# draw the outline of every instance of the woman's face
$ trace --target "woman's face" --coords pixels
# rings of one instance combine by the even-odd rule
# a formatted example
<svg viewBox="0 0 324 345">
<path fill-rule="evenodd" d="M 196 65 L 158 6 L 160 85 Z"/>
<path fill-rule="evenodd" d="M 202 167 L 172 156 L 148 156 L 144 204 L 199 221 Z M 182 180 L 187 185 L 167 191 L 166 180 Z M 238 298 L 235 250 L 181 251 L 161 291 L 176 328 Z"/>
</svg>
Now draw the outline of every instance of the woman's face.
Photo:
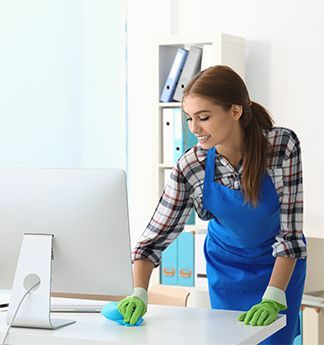
<svg viewBox="0 0 324 345">
<path fill-rule="evenodd" d="M 217 145 L 225 144 L 233 140 L 233 136 L 236 135 L 238 126 L 240 126 L 238 120 L 241 114 L 241 111 L 237 112 L 242 107 L 234 105 L 228 110 L 225 111 L 221 106 L 213 103 L 207 99 L 199 96 L 189 95 L 185 97 L 183 104 L 183 109 L 186 115 L 190 131 L 197 137 L 199 142 L 204 149 L 208 149 Z"/>
</svg>

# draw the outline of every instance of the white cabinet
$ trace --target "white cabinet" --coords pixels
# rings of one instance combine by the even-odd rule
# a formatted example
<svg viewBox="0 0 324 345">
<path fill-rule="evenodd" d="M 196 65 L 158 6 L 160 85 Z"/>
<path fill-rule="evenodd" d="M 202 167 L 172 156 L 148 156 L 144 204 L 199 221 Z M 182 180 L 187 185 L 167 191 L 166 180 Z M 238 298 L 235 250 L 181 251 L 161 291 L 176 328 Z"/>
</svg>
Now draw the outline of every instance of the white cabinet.
<svg viewBox="0 0 324 345">
<path fill-rule="evenodd" d="M 303 320 L 302 333 L 303 345 L 307 345 L 324 344 L 324 314 L 323 310 L 318 308 L 304 307 L 303 310 Z"/>
</svg>

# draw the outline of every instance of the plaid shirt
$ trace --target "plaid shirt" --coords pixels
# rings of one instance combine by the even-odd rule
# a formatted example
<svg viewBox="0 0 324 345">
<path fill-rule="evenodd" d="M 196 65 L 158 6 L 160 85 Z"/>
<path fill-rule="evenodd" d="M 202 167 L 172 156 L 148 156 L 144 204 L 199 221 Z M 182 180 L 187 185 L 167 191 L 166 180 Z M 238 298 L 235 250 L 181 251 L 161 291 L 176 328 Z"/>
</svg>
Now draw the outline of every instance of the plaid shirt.
<svg viewBox="0 0 324 345">
<path fill-rule="evenodd" d="M 197 144 L 182 155 L 173 169 L 169 181 L 164 190 L 157 207 L 148 225 L 139 240 L 133 252 L 133 260 L 143 259 L 152 261 L 155 267 L 160 264 L 162 251 L 182 232 L 193 207 L 202 220 L 211 220 L 214 216 L 202 207 L 203 187 L 205 175 L 205 166 L 207 151 Z M 263 132 L 267 139 L 274 149 L 267 159 L 267 171 L 276 189 L 280 203 L 280 228 L 272 246 L 272 253 L 274 257 L 280 256 L 294 258 L 303 258 L 307 256 L 306 246 L 303 240 L 303 198 L 301 152 L 299 140 L 293 131 L 287 128 L 276 127 Z M 215 181 L 233 189 L 241 189 L 242 162 L 236 171 L 224 156 L 217 155 L 215 162 Z"/>
</svg>

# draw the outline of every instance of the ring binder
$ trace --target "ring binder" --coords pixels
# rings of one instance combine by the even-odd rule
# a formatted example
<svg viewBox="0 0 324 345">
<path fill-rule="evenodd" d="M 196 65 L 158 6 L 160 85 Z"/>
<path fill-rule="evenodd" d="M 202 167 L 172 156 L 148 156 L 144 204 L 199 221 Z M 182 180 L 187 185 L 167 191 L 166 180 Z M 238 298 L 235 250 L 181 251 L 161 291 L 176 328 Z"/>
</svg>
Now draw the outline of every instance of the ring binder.
<svg viewBox="0 0 324 345">
<path fill-rule="evenodd" d="M 183 92 L 184 89 L 188 84 L 192 77 L 200 71 L 201 65 L 202 51 L 201 47 L 191 46 L 189 53 L 184 65 L 183 70 L 182 72 L 174 94 L 173 99 L 177 101 L 181 101 L 182 100 Z"/>
<path fill-rule="evenodd" d="M 173 96 L 179 79 L 184 65 L 188 54 L 188 51 L 182 48 L 178 48 L 177 52 L 168 76 L 164 85 L 160 100 L 162 102 L 170 102 L 173 100 Z"/>
</svg>

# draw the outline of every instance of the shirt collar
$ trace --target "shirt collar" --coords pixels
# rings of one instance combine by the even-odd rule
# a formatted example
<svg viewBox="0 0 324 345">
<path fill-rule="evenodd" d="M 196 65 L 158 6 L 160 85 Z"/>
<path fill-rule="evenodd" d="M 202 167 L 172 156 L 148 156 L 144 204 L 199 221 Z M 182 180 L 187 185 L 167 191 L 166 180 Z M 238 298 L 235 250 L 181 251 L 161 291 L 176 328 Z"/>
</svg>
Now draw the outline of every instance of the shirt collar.
<svg viewBox="0 0 324 345">
<path fill-rule="evenodd" d="M 236 172 L 240 174 L 242 173 L 243 166 L 242 161 L 242 159 L 239 163 L 237 170 L 235 170 L 225 157 L 224 157 L 219 154 L 217 156 L 217 160 L 224 166 L 228 169 L 230 173 Z M 197 157 L 200 162 L 206 159 L 207 153 L 208 150 L 201 147 L 201 146 L 199 143 L 196 145 L 197 149 Z"/>
</svg>

